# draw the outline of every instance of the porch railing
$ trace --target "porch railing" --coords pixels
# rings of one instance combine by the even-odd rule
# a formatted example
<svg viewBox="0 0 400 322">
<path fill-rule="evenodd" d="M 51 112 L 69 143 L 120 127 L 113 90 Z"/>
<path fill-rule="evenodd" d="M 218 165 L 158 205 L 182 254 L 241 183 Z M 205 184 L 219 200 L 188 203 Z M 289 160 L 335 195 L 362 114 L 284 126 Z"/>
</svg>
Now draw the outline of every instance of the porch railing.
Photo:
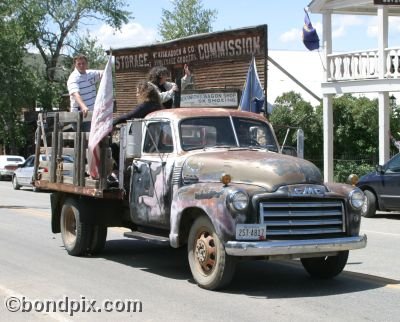
<svg viewBox="0 0 400 322">
<path fill-rule="evenodd" d="M 380 74 L 379 71 L 379 59 L 378 50 L 365 50 L 361 51 L 357 51 L 338 54 L 332 54 L 328 55 L 327 69 L 328 81 L 332 81 L 374 79 L 378 79 Z M 400 48 L 386 48 L 384 51 L 384 62 L 385 60 L 383 78 L 400 78 Z"/>
</svg>

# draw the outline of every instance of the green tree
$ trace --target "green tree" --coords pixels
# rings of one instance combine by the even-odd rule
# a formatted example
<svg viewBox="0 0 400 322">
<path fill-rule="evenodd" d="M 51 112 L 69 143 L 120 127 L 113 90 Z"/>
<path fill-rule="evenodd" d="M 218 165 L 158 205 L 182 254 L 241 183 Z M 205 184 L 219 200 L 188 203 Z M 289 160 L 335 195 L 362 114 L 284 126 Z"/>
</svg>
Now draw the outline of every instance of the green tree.
<svg viewBox="0 0 400 322">
<path fill-rule="evenodd" d="M 348 159 L 349 154 L 362 157 L 368 156 L 372 157 L 378 153 L 378 148 L 379 144 L 378 139 L 378 105 L 377 100 L 371 100 L 365 97 L 358 98 L 346 93 L 345 95 L 335 98 L 333 102 L 334 134 L 334 155 L 335 159 Z"/>
<path fill-rule="evenodd" d="M 299 93 L 291 92 L 284 93 L 275 100 L 275 107 L 270 117 L 271 122 L 274 126 L 279 143 L 282 144 L 286 135 L 288 127 L 290 129 L 285 145 L 296 146 L 297 142 L 297 129 L 300 128 L 304 131 L 304 139 L 305 143 L 304 150 L 304 158 L 312 160 L 319 160 L 322 154 L 322 145 L 323 141 L 322 134 L 322 121 L 320 107 L 315 108 L 309 103 L 304 100 Z"/>
<path fill-rule="evenodd" d="M 7 146 L 6 153 L 18 153 L 18 148 L 24 144 L 25 140 L 23 133 L 23 123 L 20 121 L 23 108 L 34 104 L 34 99 L 32 99 L 35 95 L 36 90 L 34 80 L 34 76 L 25 64 L 23 60 L 25 53 L 24 47 L 26 40 L 24 31 L 20 26 L 15 19 L 9 19 L 9 8 L 0 4 L 0 68 L 1 73 L 0 90 L 0 142 Z"/>
<path fill-rule="evenodd" d="M 46 74 L 46 79 L 51 82 L 55 81 L 56 70 L 59 68 L 59 59 L 63 52 L 67 51 L 68 47 L 73 47 L 74 40 L 77 36 L 80 27 L 89 21 L 98 20 L 104 21 L 111 26 L 119 30 L 122 24 L 128 22 L 129 12 L 124 10 L 125 5 L 125 1 L 119 0 L 28 0 L 21 1 L 15 0 L 5 0 L 6 5 L 10 8 L 10 16 L 16 19 L 25 30 L 28 41 L 36 47 L 41 55 L 45 65 Z"/>
<path fill-rule="evenodd" d="M 159 31 L 164 41 L 183 37 L 201 33 L 207 33 L 212 31 L 212 23 L 216 18 L 217 10 L 203 9 L 202 0 L 172 0 L 173 10 L 171 11 L 164 9 L 162 11 L 161 23 L 159 25 Z"/>
</svg>

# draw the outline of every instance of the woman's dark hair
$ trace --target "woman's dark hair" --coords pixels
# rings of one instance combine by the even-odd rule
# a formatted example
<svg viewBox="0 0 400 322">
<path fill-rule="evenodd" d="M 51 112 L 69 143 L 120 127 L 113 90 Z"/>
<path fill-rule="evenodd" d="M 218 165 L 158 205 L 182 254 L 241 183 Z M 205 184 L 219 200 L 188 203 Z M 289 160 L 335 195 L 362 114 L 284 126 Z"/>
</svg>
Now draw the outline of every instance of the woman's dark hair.
<svg viewBox="0 0 400 322">
<path fill-rule="evenodd" d="M 160 96 L 158 91 L 154 85 L 146 81 L 140 81 L 137 86 L 138 91 L 138 95 L 139 101 L 144 102 L 152 102 L 157 103 L 161 105 Z"/>
<path fill-rule="evenodd" d="M 158 85 L 160 81 L 161 77 L 165 76 L 169 77 L 170 73 L 166 67 L 160 66 L 155 66 L 157 67 L 153 67 L 149 72 L 148 76 L 148 80 L 154 84 Z"/>
</svg>

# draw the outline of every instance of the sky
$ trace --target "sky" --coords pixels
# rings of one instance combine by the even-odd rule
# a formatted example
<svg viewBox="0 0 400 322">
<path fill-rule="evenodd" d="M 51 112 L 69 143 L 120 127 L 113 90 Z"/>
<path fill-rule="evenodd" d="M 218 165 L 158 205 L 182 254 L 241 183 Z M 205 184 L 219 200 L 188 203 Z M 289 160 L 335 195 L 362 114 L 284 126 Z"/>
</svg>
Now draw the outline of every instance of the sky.
<svg viewBox="0 0 400 322">
<path fill-rule="evenodd" d="M 217 19 L 212 23 L 213 31 L 220 31 L 266 24 L 268 25 L 268 40 L 269 50 L 307 51 L 301 40 L 301 32 L 304 21 L 304 9 L 309 4 L 310 0 L 202 0 L 203 8 L 217 10 Z M 162 39 L 158 31 L 158 26 L 161 22 L 162 8 L 173 11 L 171 0 L 127 0 L 127 10 L 131 12 L 134 18 L 122 27 L 121 31 L 116 31 L 102 23 L 87 26 L 91 35 L 97 38 L 99 43 L 106 49 L 115 48 L 133 47 L 153 43 Z M 333 50 L 342 52 L 377 48 L 377 24 L 376 17 L 362 16 L 334 15 L 332 19 L 333 31 Z M 400 38 L 400 18 L 391 18 L 389 25 L 389 47 L 398 46 Z M 318 14 L 310 14 L 311 23 L 316 28 L 320 38 L 322 38 L 322 16 Z"/>
</svg>

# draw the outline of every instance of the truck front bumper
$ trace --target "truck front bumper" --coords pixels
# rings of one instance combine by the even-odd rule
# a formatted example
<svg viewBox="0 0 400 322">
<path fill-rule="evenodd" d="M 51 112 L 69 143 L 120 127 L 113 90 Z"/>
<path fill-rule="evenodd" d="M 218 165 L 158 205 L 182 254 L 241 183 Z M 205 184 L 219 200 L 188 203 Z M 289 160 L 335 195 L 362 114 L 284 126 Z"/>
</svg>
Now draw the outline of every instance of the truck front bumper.
<svg viewBox="0 0 400 322">
<path fill-rule="evenodd" d="M 358 249 L 366 247 L 367 241 L 367 235 L 361 235 L 361 236 L 337 238 L 301 240 L 289 240 L 267 241 L 229 241 L 225 243 L 225 249 L 227 254 L 233 256 L 264 256 L 295 255 L 305 255 L 321 254 L 321 256 L 326 253 L 350 250 Z"/>
</svg>

